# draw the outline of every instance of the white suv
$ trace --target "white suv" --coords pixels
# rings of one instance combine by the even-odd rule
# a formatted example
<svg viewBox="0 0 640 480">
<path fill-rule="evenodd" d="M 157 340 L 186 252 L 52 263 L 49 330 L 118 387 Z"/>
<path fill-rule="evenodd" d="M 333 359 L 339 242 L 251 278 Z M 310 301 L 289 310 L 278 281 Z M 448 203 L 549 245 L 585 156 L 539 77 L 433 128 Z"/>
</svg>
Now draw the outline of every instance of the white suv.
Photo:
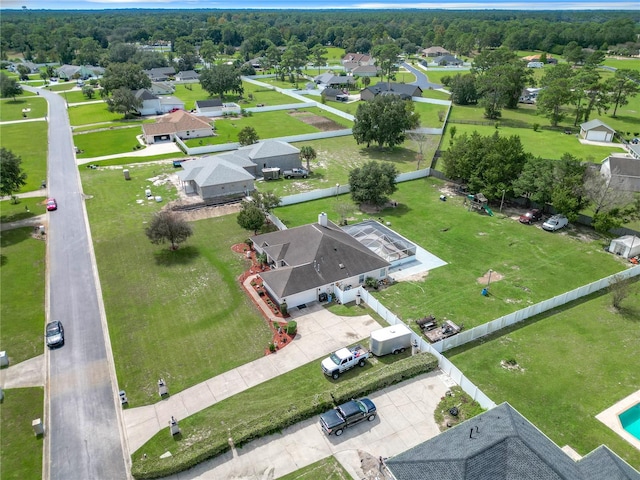
<svg viewBox="0 0 640 480">
<path fill-rule="evenodd" d="M 542 226 L 543 229 L 549 231 L 555 231 L 560 229 L 568 225 L 568 220 L 566 216 L 560 215 L 554 215 L 544 222 Z"/>
</svg>

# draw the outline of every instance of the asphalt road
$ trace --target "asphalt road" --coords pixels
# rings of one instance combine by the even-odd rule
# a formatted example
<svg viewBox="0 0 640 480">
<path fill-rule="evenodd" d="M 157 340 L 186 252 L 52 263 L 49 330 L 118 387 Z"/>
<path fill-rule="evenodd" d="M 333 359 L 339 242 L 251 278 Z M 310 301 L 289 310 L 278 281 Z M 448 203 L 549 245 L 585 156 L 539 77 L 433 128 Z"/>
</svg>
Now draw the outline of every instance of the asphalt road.
<svg viewBox="0 0 640 480">
<path fill-rule="evenodd" d="M 427 76 L 421 71 L 415 68 L 409 64 L 403 61 L 402 66 L 415 75 L 417 79 L 416 82 L 411 83 L 418 86 L 424 91 L 425 91 L 431 88 L 436 89 L 442 88 L 442 85 L 433 83 L 429 81 Z"/>
<path fill-rule="evenodd" d="M 49 214 L 47 254 L 48 264 L 48 320 L 61 320 L 65 329 L 65 346 L 48 352 L 48 376 L 45 412 L 46 423 L 44 476 L 53 480 L 86 479 L 125 479 L 129 474 L 122 445 L 116 387 L 112 381 L 113 370 L 102 320 L 97 279 L 78 169 L 75 163 L 70 125 L 64 98 L 58 95 L 41 90 L 39 94 L 49 101 L 48 192 L 58 203 L 58 210 Z"/>
</svg>

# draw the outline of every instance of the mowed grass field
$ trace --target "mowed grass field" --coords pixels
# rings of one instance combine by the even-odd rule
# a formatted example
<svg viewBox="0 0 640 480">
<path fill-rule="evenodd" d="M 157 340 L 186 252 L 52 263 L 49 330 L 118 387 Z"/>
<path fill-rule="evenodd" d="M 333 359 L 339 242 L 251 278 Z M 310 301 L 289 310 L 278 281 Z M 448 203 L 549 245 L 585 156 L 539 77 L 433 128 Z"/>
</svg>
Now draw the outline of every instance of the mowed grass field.
<svg viewBox="0 0 640 480">
<path fill-rule="evenodd" d="M 18 193 L 30 191 L 39 189 L 41 184 L 42 180 L 47 178 L 47 148 L 48 123 L 43 121 L 36 121 L 34 122 L 21 122 L 1 125 L 0 130 L 1 146 L 11 151 L 22 159 L 21 168 L 27 175 L 26 183 Z"/>
<path fill-rule="evenodd" d="M 433 313 L 438 320 L 449 319 L 468 328 L 478 325 L 624 269 L 627 264 L 616 257 L 603 251 L 604 240 L 594 239 L 590 231 L 570 228 L 561 232 L 549 233 L 536 226 L 526 226 L 519 223 L 516 218 L 500 215 L 496 206 L 494 217 L 467 210 L 461 197 L 451 197 L 445 202 L 438 200 L 444 183 L 432 177 L 398 184 L 398 191 L 391 197 L 400 204 L 373 214 L 361 214 L 355 207 L 350 224 L 369 218 L 380 219 L 406 238 L 445 261 L 447 265 L 431 270 L 425 278 L 401 282 L 374 294 L 388 308 L 410 325 L 415 320 Z M 339 198 L 329 198 L 275 209 L 275 213 L 289 228 L 317 221 L 317 215 L 324 210 L 332 221 L 338 222 L 337 204 L 351 201 L 350 196 L 344 195 Z M 490 297 L 481 296 L 482 284 L 477 281 L 490 269 L 504 277 L 499 281 L 493 276 Z"/>
<path fill-rule="evenodd" d="M 165 202 L 175 196 L 175 187 L 154 186 L 150 178 L 174 171 L 171 166 L 129 166 L 132 179 L 125 183 L 120 169 L 81 170 L 84 192 L 91 197 L 87 205 L 118 379 L 118 387 L 126 390 L 131 407 L 157 402 L 157 378 L 165 378 L 171 392 L 177 392 L 214 376 L 263 356 L 272 335 L 262 317 L 243 291 L 237 279 L 246 267 L 246 259 L 231 251 L 231 245 L 244 241 L 251 233 L 240 229 L 233 215 L 193 223 L 194 235 L 176 251 L 171 251 L 167 245 L 152 245 L 144 232 L 153 215 L 162 205 L 144 200 L 144 189 L 151 188 L 154 195 L 161 195 Z"/>
<path fill-rule="evenodd" d="M 15 100 L 12 98 L 5 98 L 0 101 L 0 121 L 14 121 L 28 119 L 37 119 L 42 118 L 47 115 L 48 105 L 45 99 L 25 91 L 23 95 L 17 96 Z"/>
<path fill-rule="evenodd" d="M 526 321 L 522 324 L 499 334 L 446 353 L 455 365 L 496 403 L 507 401 L 530 420 L 559 446 L 569 445 L 583 456 L 604 443 L 635 468 L 640 470 L 640 452 L 594 417 L 601 412 L 640 388 L 640 356 L 637 349 L 640 344 L 640 283 L 636 281 L 620 312 L 612 310 L 610 293 L 602 292 Z M 515 360 L 521 369 L 509 371 L 500 366 L 502 361 Z"/>
</svg>

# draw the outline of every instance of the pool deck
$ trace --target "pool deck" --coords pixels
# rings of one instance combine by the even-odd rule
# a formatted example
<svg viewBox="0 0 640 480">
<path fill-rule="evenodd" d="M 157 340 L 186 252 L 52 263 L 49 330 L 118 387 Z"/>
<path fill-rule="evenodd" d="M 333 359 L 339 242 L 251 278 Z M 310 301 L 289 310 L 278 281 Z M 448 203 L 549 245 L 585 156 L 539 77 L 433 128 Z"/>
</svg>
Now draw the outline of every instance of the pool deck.
<svg viewBox="0 0 640 480">
<path fill-rule="evenodd" d="M 624 429 L 623 428 L 618 415 L 622 413 L 635 405 L 640 403 L 640 390 L 638 390 L 597 415 L 596 418 L 627 441 L 637 449 L 640 450 L 640 440 L 636 438 Z"/>
</svg>

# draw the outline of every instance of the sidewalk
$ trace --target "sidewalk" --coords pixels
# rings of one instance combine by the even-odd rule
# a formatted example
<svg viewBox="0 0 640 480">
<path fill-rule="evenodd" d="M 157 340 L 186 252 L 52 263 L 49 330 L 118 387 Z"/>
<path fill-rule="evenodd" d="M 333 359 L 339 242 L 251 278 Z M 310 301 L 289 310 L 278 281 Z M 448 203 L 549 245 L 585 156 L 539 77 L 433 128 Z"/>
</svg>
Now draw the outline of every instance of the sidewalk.
<svg viewBox="0 0 640 480">
<path fill-rule="evenodd" d="M 167 426 L 172 416 L 179 420 L 189 416 L 222 400 L 305 364 L 323 357 L 338 349 L 368 336 L 370 332 L 381 327 L 368 315 L 353 317 L 342 317 L 334 315 L 319 304 L 315 302 L 307 308 L 290 312 L 291 318 L 298 322 L 298 333 L 294 341 L 276 353 L 263 357 L 217 376 L 151 405 L 123 410 L 124 425 L 130 454 L 132 454 L 158 432 Z M 252 288 L 247 288 L 251 295 L 257 295 Z M 253 277 L 249 277 L 244 281 L 247 285 Z M 319 364 L 318 373 L 322 375 Z"/>
</svg>

